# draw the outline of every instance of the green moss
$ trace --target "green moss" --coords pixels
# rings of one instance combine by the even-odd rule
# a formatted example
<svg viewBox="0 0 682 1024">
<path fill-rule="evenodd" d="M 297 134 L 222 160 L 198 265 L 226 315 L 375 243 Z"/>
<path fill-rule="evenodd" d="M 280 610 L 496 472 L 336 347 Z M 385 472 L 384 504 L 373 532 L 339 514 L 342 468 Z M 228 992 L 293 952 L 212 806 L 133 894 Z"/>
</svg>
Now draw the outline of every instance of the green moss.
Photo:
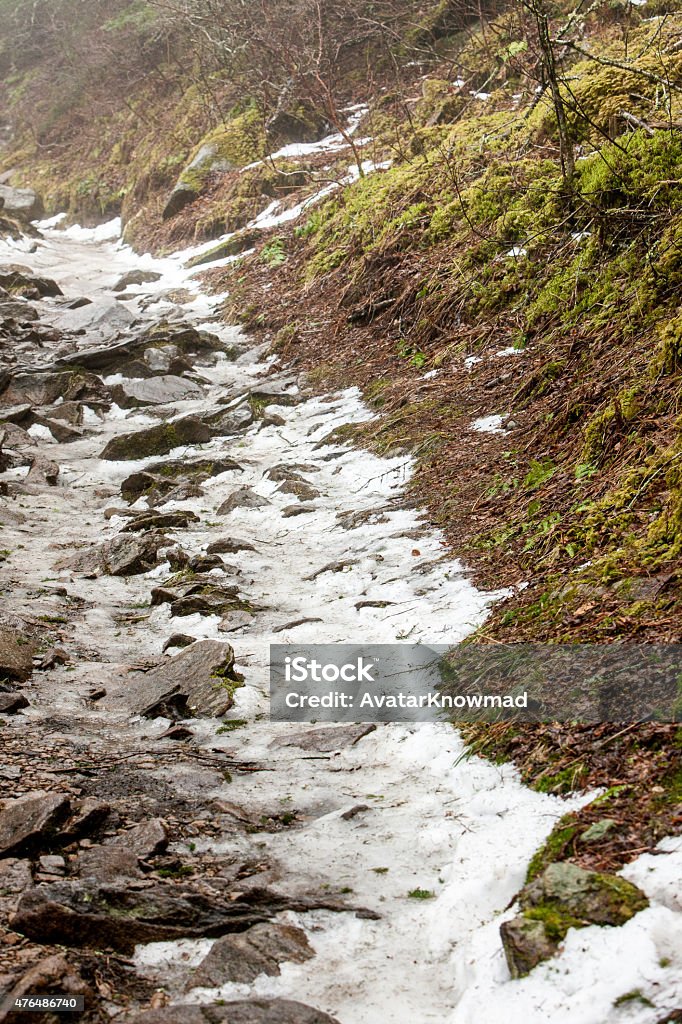
<svg viewBox="0 0 682 1024">
<path fill-rule="evenodd" d="M 555 903 L 548 902 L 523 911 L 523 917 L 529 920 L 541 922 L 544 926 L 545 933 L 550 940 L 557 943 L 562 941 L 571 927 L 579 928 L 584 927 L 586 923 L 575 917 Z"/>
<path fill-rule="evenodd" d="M 530 882 L 544 871 L 549 864 L 564 859 L 572 848 L 575 839 L 580 830 L 575 814 L 569 814 L 562 817 L 554 827 L 546 842 L 540 847 L 531 860 L 527 869 L 526 882 Z"/>
<path fill-rule="evenodd" d="M 581 779 L 585 776 L 587 769 L 583 762 L 579 762 L 557 772 L 546 772 L 539 776 L 533 784 L 533 788 L 539 792 L 557 794 L 567 793 L 579 787 Z"/>
</svg>

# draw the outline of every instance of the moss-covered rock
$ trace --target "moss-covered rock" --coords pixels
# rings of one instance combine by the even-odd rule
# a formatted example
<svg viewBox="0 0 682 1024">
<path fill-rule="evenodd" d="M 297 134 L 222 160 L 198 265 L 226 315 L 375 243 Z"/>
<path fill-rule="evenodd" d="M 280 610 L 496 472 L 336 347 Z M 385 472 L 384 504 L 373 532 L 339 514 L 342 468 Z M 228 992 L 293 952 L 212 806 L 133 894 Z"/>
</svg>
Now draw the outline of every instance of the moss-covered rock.
<svg viewBox="0 0 682 1024">
<path fill-rule="evenodd" d="M 180 446 L 206 443 L 212 438 L 212 431 L 205 423 L 194 417 L 187 417 L 174 422 L 161 424 L 131 433 L 121 435 L 111 439 L 102 451 L 100 458 L 110 461 L 128 461 L 163 455 Z"/>
<path fill-rule="evenodd" d="M 251 106 L 243 113 L 206 135 L 195 151 L 190 161 L 181 173 L 176 184 L 167 201 L 162 214 L 164 220 L 171 218 L 200 195 L 214 175 L 236 170 L 264 156 L 267 148 L 261 114 L 257 107 Z"/>
<path fill-rule="evenodd" d="M 519 902 L 522 913 L 510 921 L 503 923 L 500 930 L 509 968 L 513 977 L 522 977 L 541 961 L 548 959 L 556 953 L 569 928 L 582 928 L 590 925 L 611 926 L 622 925 L 648 906 L 648 900 L 640 889 L 620 876 L 588 871 L 568 862 L 550 864 L 543 873 L 527 885 L 520 893 Z"/>
<path fill-rule="evenodd" d="M 187 266 L 189 268 L 211 263 L 221 259 L 237 255 L 251 248 L 261 237 L 261 232 L 256 229 L 239 232 L 205 252 L 199 254 L 188 261 Z"/>
</svg>

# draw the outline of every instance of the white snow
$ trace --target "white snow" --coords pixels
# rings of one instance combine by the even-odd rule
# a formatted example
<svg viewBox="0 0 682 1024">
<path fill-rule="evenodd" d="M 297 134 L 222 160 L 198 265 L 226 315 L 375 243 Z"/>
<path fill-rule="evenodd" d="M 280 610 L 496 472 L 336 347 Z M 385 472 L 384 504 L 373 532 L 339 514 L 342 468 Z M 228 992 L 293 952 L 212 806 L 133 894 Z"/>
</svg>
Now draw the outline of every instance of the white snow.
<svg viewBox="0 0 682 1024">
<path fill-rule="evenodd" d="M 503 427 L 506 417 L 498 414 L 494 414 L 478 418 L 470 424 L 471 429 L 477 432 L 484 433 L 494 433 L 498 434 L 505 433 Z"/>
<path fill-rule="evenodd" d="M 51 442 L 55 442 L 55 438 L 49 428 L 43 425 L 35 423 L 30 427 L 27 432 L 31 437 Z"/>
<path fill-rule="evenodd" d="M 513 356 L 520 356 L 524 354 L 524 349 L 519 348 L 515 346 L 508 346 L 503 349 L 498 351 L 495 353 L 496 357 L 503 358 Z"/>
</svg>

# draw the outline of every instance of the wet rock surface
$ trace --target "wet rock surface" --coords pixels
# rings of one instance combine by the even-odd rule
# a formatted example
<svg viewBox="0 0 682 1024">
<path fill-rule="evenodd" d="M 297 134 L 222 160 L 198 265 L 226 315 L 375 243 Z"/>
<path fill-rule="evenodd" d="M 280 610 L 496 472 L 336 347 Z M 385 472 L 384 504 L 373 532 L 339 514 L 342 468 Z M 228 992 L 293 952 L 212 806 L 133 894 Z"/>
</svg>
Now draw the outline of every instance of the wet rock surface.
<svg viewBox="0 0 682 1024">
<path fill-rule="evenodd" d="M 226 936 L 215 943 L 208 955 L 198 966 L 189 984 L 191 988 L 198 987 L 213 988 L 228 983 L 251 983 L 261 974 L 276 975 L 280 973 L 279 964 L 284 961 L 302 962 L 313 957 L 314 953 L 303 930 L 286 925 L 264 924 L 251 927 L 242 934 Z"/>
<path fill-rule="evenodd" d="M 519 904 L 523 913 L 509 921 L 503 923 L 500 930 L 510 972 L 513 977 L 521 977 L 530 972 L 539 963 L 553 956 L 569 929 L 586 927 L 590 925 L 617 926 L 624 924 L 636 914 L 648 906 L 648 899 L 638 887 L 619 876 L 589 871 L 568 862 L 550 864 L 540 876 L 526 886 L 519 895 Z"/>
</svg>

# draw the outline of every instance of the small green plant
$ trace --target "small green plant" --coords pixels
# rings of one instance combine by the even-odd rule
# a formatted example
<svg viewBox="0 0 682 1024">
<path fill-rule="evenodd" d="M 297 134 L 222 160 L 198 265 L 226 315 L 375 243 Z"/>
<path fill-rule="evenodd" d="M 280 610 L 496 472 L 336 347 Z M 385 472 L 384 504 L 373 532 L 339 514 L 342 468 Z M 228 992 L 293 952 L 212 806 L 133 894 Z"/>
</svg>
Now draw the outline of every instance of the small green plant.
<svg viewBox="0 0 682 1024">
<path fill-rule="evenodd" d="M 417 369 L 421 369 L 427 362 L 427 357 L 425 353 L 411 345 L 406 340 L 402 340 L 398 345 L 398 354 L 400 358 L 406 360 Z"/>
<path fill-rule="evenodd" d="M 277 236 L 270 242 L 264 246 L 260 254 L 261 262 L 272 268 L 277 268 L 287 261 L 287 256 L 285 250 L 285 245 L 283 237 Z"/>
<path fill-rule="evenodd" d="M 590 463 L 581 463 L 576 466 L 575 477 L 576 480 L 589 479 L 596 475 L 599 471 L 598 467 Z"/>
<path fill-rule="evenodd" d="M 246 720 L 236 719 L 226 722 L 217 729 L 216 735 L 220 735 L 232 732 L 249 724 Z"/>
<path fill-rule="evenodd" d="M 531 489 L 539 487 L 548 481 L 556 473 L 556 467 L 551 460 L 546 459 L 541 461 L 535 460 L 531 461 L 530 468 L 528 473 L 524 480 L 524 487 Z"/>
<path fill-rule="evenodd" d="M 408 898 L 419 900 L 426 900 L 434 898 L 435 894 L 433 891 L 420 888 L 416 888 L 408 893 Z"/>
</svg>

